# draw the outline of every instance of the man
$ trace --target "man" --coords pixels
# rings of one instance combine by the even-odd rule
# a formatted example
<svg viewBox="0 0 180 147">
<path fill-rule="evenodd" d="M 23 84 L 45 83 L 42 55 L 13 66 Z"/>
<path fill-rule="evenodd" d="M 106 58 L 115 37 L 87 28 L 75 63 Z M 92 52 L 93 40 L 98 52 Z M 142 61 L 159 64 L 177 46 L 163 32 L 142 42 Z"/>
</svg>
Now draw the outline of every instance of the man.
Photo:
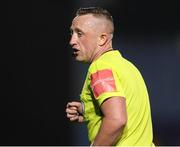
<svg viewBox="0 0 180 147">
<path fill-rule="evenodd" d="M 124 58 L 123 58 L 118 50 L 114 50 L 112 46 L 112 41 L 114 29 L 114 26 L 112 17 L 108 11 L 102 8 L 91 7 L 89 8 L 81 8 L 77 11 L 76 16 L 72 21 L 71 30 L 72 34 L 70 44 L 73 49 L 73 54 L 76 60 L 90 64 L 82 92 L 80 96 L 81 102 L 69 102 L 66 109 L 67 117 L 70 121 L 87 122 L 88 134 L 91 146 L 111 146 L 113 145 L 118 146 L 122 145 L 129 146 L 153 146 L 153 138 L 151 116 L 148 93 L 143 79 L 139 71 L 134 65 Z"/>
</svg>

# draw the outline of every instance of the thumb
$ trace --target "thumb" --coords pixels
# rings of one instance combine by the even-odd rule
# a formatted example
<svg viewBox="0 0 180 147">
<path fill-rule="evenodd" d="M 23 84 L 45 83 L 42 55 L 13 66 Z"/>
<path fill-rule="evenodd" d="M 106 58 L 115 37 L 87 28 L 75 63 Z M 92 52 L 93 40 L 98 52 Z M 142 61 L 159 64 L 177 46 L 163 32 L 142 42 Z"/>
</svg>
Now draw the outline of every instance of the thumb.
<svg viewBox="0 0 180 147">
<path fill-rule="evenodd" d="M 78 122 L 81 122 L 79 123 L 84 122 L 84 117 L 80 115 L 79 116 Z"/>
</svg>

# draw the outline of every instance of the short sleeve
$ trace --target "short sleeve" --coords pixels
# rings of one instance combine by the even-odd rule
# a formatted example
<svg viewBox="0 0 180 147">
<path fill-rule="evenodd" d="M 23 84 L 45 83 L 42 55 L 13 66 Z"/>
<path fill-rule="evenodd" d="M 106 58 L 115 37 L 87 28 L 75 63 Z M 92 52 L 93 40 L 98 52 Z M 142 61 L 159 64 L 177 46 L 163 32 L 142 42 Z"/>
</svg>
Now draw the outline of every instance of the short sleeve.
<svg viewBox="0 0 180 147">
<path fill-rule="evenodd" d="M 118 75 L 116 73 L 115 69 L 105 64 L 101 63 L 101 65 L 96 64 L 93 68 L 90 75 L 91 82 L 90 83 L 91 88 L 94 95 L 95 100 L 97 101 L 100 106 L 104 101 L 105 100 L 109 98 L 114 96 L 118 96 L 125 97 L 124 95 L 123 88 L 122 89 L 121 84 Z"/>
</svg>

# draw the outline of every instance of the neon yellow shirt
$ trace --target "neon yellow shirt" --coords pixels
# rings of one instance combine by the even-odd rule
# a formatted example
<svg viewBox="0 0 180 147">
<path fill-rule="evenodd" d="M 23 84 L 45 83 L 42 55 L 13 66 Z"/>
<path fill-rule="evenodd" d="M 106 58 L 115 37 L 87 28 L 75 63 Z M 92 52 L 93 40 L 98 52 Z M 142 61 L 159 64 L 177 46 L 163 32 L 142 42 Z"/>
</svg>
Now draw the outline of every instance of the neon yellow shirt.
<svg viewBox="0 0 180 147">
<path fill-rule="evenodd" d="M 118 96 L 125 97 L 126 101 L 126 107 L 127 111 L 128 119 L 127 123 L 120 138 L 115 146 L 121 145 L 128 146 L 153 146 L 153 137 L 151 115 L 150 106 L 149 102 L 149 98 L 145 83 L 139 71 L 134 65 L 124 58 L 123 58 L 118 50 L 114 50 L 105 53 L 90 65 L 84 85 L 80 96 L 81 100 L 84 104 L 84 116 L 86 123 L 87 121 L 88 134 L 90 142 L 93 142 L 97 134 L 101 124 L 102 119 L 102 115 L 100 109 L 100 107 L 104 100 L 110 97 L 114 96 Z"/>
</svg>

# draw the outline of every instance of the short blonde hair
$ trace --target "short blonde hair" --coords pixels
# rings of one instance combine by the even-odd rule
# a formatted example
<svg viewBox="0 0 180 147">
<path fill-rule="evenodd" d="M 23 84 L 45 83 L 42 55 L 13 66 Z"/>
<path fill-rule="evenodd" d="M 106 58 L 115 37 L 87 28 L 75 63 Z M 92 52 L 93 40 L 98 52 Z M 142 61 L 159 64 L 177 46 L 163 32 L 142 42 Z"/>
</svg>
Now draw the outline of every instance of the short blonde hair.
<svg viewBox="0 0 180 147">
<path fill-rule="evenodd" d="M 110 21 L 110 22 L 112 25 L 112 32 L 111 32 L 113 35 L 114 31 L 114 25 L 113 18 L 109 12 L 105 9 L 100 7 L 88 7 L 84 8 L 79 8 L 76 13 L 76 16 L 80 16 L 84 15 L 91 14 L 96 17 L 103 17 L 109 21 Z"/>
</svg>

